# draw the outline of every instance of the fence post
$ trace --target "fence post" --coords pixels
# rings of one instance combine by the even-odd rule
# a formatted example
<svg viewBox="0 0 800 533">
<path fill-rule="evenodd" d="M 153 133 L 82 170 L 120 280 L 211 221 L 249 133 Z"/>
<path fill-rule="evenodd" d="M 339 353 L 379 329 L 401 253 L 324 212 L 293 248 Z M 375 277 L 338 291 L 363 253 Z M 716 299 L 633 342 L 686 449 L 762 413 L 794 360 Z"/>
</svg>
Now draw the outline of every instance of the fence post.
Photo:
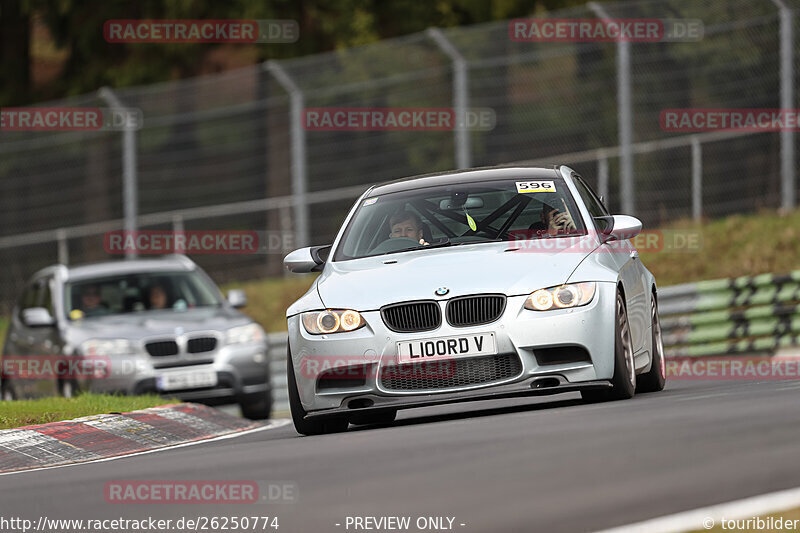
<svg viewBox="0 0 800 533">
<path fill-rule="evenodd" d="M 173 248 L 173 253 L 183 255 L 185 255 L 185 249 L 180 249 L 176 244 L 176 236 L 184 232 L 184 224 L 183 217 L 179 214 L 177 214 L 172 216 Z"/>
<path fill-rule="evenodd" d="M 598 192 L 604 204 L 608 201 L 609 179 L 609 172 L 608 159 L 604 150 L 598 150 L 598 165 L 597 169 L 598 177 Z"/>
<path fill-rule="evenodd" d="M 136 129 L 126 123 L 123 130 L 123 202 L 124 230 L 131 232 L 136 231 L 137 227 L 138 207 L 138 190 Z M 98 97 L 105 101 L 110 107 L 120 111 L 126 111 L 125 107 L 110 88 L 104 87 L 98 90 Z M 126 250 L 125 259 L 134 259 L 137 255 L 135 250 Z"/>
<path fill-rule="evenodd" d="M 631 69 L 630 42 L 619 39 L 616 43 L 617 49 L 617 94 L 618 116 L 618 134 L 620 149 L 620 171 L 621 203 L 622 211 L 631 215 L 635 215 L 635 194 L 632 145 L 633 139 L 633 115 L 631 93 Z M 594 2 L 590 2 L 586 5 L 601 19 L 613 19 L 604 8 Z"/>
<path fill-rule="evenodd" d="M 700 221 L 702 214 L 702 147 L 697 136 L 693 136 L 691 140 L 692 168 L 692 218 L 696 221 Z"/>
<path fill-rule="evenodd" d="M 264 68 L 274 76 L 276 80 L 289 95 L 290 99 L 290 127 L 291 149 L 291 177 L 294 215 L 295 221 L 295 240 L 298 248 L 309 246 L 309 211 L 306 199 L 307 187 L 306 152 L 306 145 L 305 130 L 302 123 L 302 116 L 304 108 L 304 97 L 302 91 L 278 62 L 271 60 L 264 63 Z"/>
<path fill-rule="evenodd" d="M 787 113 L 794 108 L 794 48 L 793 25 L 793 10 L 782 0 L 772 0 L 779 10 L 780 14 L 780 94 L 781 108 Z M 781 131 L 780 137 L 781 141 L 781 157 L 782 197 L 781 208 L 786 211 L 794 210 L 796 202 L 796 191 L 794 141 L 794 133 L 790 128 L 786 128 Z"/>
<path fill-rule="evenodd" d="M 466 123 L 469 97 L 468 78 L 468 66 L 464 57 L 439 28 L 428 28 L 427 33 L 434 41 L 442 52 L 452 60 L 453 70 L 453 105 L 456 117 L 455 134 L 455 158 L 457 169 L 471 168 L 471 142 L 468 127 Z"/>
<path fill-rule="evenodd" d="M 57 244 L 58 256 L 58 264 L 68 265 L 69 261 L 69 254 L 67 237 L 65 229 L 61 228 L 56 231 Z"/>
</svg>

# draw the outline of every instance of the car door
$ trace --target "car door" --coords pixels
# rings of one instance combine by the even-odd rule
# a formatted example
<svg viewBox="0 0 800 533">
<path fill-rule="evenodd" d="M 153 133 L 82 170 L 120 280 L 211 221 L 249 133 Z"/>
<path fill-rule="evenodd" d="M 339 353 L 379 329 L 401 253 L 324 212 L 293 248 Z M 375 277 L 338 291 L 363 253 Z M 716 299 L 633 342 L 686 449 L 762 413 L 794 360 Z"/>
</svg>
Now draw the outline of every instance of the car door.
<svg viewBox="0 0 800 533">
<path fill-rule="evenodd" d="M 649 301 L 647 297 L 645 271 L 638 256 L 638 252 L 630 241 L 605 243 L 600 249 L 601 253 L 609 253 L 620 274 L 624 289 L 631 332 L 635 353 L 644 349 L 648 338 L 649 314 Z M 595 220 L 598 231 L 602 230 L 610 214 L 594 192 L 579 175 L 573 174 L 573 179 L 577 189 L 589 212 Z"/>
<path fill-rule="evenodd" d="M 60 349 L 58 335 L 58 328 L 54 326 L 50 327 L 41 327 L 29 328 L 28 336 L 31 341 L 31 345 L 34 355 L 45 356 L 49 356 L 58 354 Z M 52 292 L 53 282 L 53 278 L 50 276 L 36 280 L 36 297 L 34 307 L 39 307 L 47 309 L 51 316 L 55 316 L 54 312 Z"/>
</svg>

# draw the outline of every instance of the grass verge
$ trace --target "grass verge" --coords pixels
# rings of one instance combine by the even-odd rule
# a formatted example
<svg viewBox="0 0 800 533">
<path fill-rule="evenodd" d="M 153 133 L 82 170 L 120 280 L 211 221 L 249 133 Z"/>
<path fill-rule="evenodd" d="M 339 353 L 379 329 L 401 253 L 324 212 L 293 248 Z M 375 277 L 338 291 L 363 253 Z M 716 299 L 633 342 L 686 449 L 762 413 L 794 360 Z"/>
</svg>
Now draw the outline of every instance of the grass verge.
<svg viewBox="0 0 800 533">
<path fill-rule="evenodd" d="M 156 395 L 130 396 L 105 395 L 86 393 L 70 399 L 55 397 L 7 402 L 0 402 L 0 429 L 6 429 L 24 426 L 65 420 L 97 414 L 126 412 L 178 402 L 168 400 Z"/>
<path fill-rule="evenodd" d="M 655 276 L 659 287 L 687 282 L 770 273 L 782 274 L 800 268 L 800 209 L 781 217 L 776 212 L 766 212 L 750 215 L 736 215 L 702 224 L 684 221 L 673 224 L 662 233 L 678 234 L 699 231 L 702 243 L 696 249 L 676 252 L 665 250 L 651 253 L 641 252 L 642 261 Z"/>
</svg>

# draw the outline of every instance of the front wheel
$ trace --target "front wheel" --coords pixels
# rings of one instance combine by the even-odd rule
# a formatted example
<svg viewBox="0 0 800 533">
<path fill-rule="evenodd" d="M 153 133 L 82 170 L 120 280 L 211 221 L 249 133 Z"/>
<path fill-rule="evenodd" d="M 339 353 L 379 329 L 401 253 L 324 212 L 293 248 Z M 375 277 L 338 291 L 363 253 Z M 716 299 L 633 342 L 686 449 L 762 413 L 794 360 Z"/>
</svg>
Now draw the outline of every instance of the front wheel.
<svg viewBox="0 0 800 533">
<path fill-rule="evenodd" d="M 344 432 L 347 428 L 349 423 L 346 417 L 339 415 L 312 418 L 306 419 L 306 412 L 303 408 L 300 399 L 290 351 L 287 350 L 287 383 L 290 409 L 294 425 L 297 432 L 303 435 L 319 435 L 329 433 Z"/>
<path fill-rule="evenodd" d="M 615 323 L 615 344 L 614 348 L 615 356 L 614 372 L 610 389 L 581 391 L 582 400 L 589 402 L 595 402 L 628 399 L 634 396 L 636 388 L 636 378 L 632 340 L 625 302 L 622 294 L 618 289 L 616 298 Z"/>
<path fill-rule="evenodd" d="M 645 393 L 650 392 L 655 392 L 663 390 L 666 380 L 666 373 L 664 352 L 662 335 L 657 306 L 656 297 L 654 293 L 651 298 L 651 325 L 652 359 L 650 371 L 640 376 L 636 391 Z"/>
</svg>

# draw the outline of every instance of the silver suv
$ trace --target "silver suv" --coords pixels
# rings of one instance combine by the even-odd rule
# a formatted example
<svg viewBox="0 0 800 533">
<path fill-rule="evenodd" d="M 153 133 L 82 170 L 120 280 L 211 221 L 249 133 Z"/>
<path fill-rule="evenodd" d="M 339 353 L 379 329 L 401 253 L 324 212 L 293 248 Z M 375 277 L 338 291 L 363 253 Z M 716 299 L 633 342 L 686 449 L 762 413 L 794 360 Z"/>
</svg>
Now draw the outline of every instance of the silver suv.
<svg viewBox="0 0 800 533">
<path fill-rule="evenodd" d="M 211 279 L 194 262 L 182 255 L 155 259 L 118 261 L 71 267 L 56 265 L 37 272 L 28 283 L 14 309 L 3 351 L 2 395 L 5 400 L 57 393 L 68 397 L 80 391 L 138 394 L 152 392 L 211 405 L 239 403 L 244 416 L 255 419 L 269 418 L 272 400 L 265 334 L 259 325 L 236 309 L 246 305 L 244 292 L 231 290 L 225 299 Z M 73 363 L 58 368 L 79 368 L 75 363 L 104 360 L 93 372 L 54 372 L 46 376 L 15 371 L 21 368 L 38 368 L 54 359 Z"/>
</svg>

